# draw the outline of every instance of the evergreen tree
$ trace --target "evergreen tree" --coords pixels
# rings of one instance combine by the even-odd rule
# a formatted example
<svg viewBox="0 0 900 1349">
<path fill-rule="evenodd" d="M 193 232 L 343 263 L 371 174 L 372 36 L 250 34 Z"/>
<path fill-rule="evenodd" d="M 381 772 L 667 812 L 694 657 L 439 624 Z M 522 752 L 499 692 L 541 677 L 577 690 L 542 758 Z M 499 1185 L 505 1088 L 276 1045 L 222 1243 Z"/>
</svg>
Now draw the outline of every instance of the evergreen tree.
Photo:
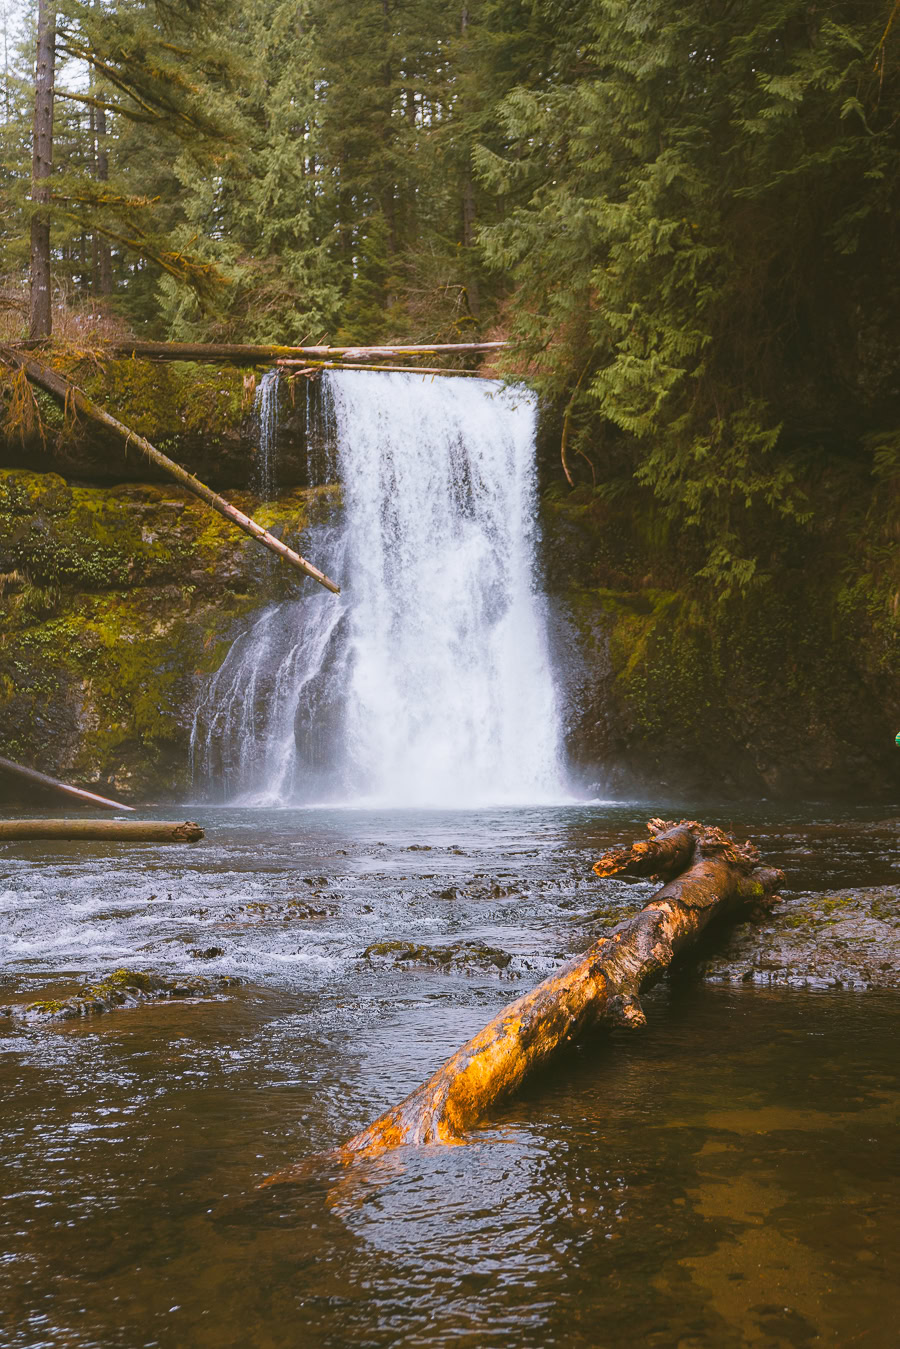
<svg viewBox="0 0 900 1349">
<path fill-rule="evenodd" d="M 136 318 L 148 318 L 147 307 L 133 304 L 142 286 L 133 284 L 142 271 L 165 272 L 209 300 L 218 279 L 209 264 L 172 244 L 171 234 L 177 215 L 178 186 L 170 167 L 180 147 L 188 147 L 197 173 L 212 173 L 236 138 L 238 128 L 217 93 L 230 79 L 234 59 L 211 34 L 225 0 L 196 0 L 181 6 L 165 0 L 127 0 L 113 7 L 88 0 L 41 1 L 46 22 L 40 33 L 55 33 L 54 41 L 43 40 L 39 96 L 40 119 L 34 171 L 39 186 L 32 192 L 32 171 L 22 152 L 23 107 L 7 108 L 20 123 L 15 132 L 7 115 L 4 138 L 4 181 L 16 216 L 32 222 L 34 264 L 40 273 L 38 289 L 44 296 L 40 332 L 47 331 L 50 257 L 58 282 L 74 284 L 76 291 L 109 290 L 118 279 Z M 55 77 L 55 98 L 49 93 Z"/>
<path fill-rule="evenodd" d="M 564 401 L 576 445 L 632 446 L 637 479 L 650 485 L 672 513 L 701 532 L 708 548 L 705 571 L 726 590 L 751 582 L 769 511 L 802 518 L 807 508 L 800 482 L 810 452 L 838 449 L 877 429 L 892 388 L 886 357 L 898 338 L 896 246 L 898 175 L 897 37 L 890 29 L 891 7 L 879 0 L 831 3 L 813 10 L 795 0 L 753 0 L 712 11 L 695 0 L 591 0 L 545 87 L 515 89 L 501 106 L 510 152 L 478 151 L 484 180 L 516 202 L 502 220 L 482 233 L 488 259 L 515 278 L 514 332 L 538 366 L 542 387 Z"/>
<path fill-rule="evenodd" d="M 228 97 L 236 100 L 243 136 L 214 176 L 197 175 L 189 150 L 176 161 L 184 219 L 175 236 L 207 256 L 229 283 L 212 323 L 195 298 L 169 280 L 164 284 L 164 312 L 172 334 L 179 337 L 235 337 L 244 341 L 297 342 L 321 335 L 336 324 L 341 294 L 334 225 L 327 203 L 327 172 L 321 152 L 316 99 L 317 72 L 310 5 L 292 0 L 262 0 L 233 13 L 223 39 L 242 55 L 242 79 Z"/>
</svg>

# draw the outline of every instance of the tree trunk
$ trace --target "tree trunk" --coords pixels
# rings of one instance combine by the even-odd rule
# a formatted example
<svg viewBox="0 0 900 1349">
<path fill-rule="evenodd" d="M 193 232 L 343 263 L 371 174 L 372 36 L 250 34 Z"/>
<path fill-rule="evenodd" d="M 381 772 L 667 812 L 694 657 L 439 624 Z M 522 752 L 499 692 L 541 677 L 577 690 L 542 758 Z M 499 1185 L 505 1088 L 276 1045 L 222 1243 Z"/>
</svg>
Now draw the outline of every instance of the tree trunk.
<svg viewBox="0 0 900 1349">
<path fill-rule="evenodd" d="M 333 593 L 340 593 L 340 587 L 317 568 L 224 499 L 175 462 L 159 451 L 147 440 L 92 403 L 78 388 L 38 361 L 18 354 L 13 349 L 0 346 L 0 358 L 14 368 L 23 370 L 28 380 L 58 398 L 67 409 L 88 417 L 112 431 L 125 443 L 126 449 L 132 445 L 145 454 L 148 459 L 234 524 L 278 556 L 314 579 Z"/>
<path fill-rule="evenodd" d="M 31 251 L 30 338 L 42 339 L 50 336 L 52 328 L 50 255 L 49 182 L 52 167 L 54 82 L 55 78 L 55 11 L 49 0 L 39 0 L 36 58 L 33 140 Z"/>
<path fill-rule="evenodd" d="M 93 281 L 95 293 L 101 296 L 109 296 L 113 291 L 111 252 L 110 245 L 103 235 L 95 231 L 94 236 L 94 246 L 96 262 Z M 109 173 L 109 165 L 106 138 L 106 110 L 99 106 L 92 110 L 95 114 L 95 155 L 96 177 L 99 182 L 108 183 Z"/>
<path fill-rule="evenodd" d="M 451 344 L 361 347 L 255 345 L 251 344 L 212 344 L 133 341 L 104 343 L 103 354 L 150 359 L 195 361 L 240 365 L 262 365 L 285 359 L 314 358 L 349 360 L 380 360 L 403 356 L 458 355 L 491 352 L 506 348 L 509 344 L 503 341 Z"/>
<path fill-rule="evenodd" d="M 497 1100 L 516 1090 L 527 1076 L 586 1031 L 600 1026 L 632 1029 L 647 1024 L 638 994 L 658 981 L 676 956 L 689 946 L 715 916 L 771 901 L 774 888 L 784 877 L 780 871 L 760 866 L 757 850 L 750 843 L 739 845 L 722 832 L 690 821 L 675 825 L 653 820 L 650 843 L 608 853 L 598 862 L 598 875 L 660 875 L 668 880 L 643 910 L 598 939 L 585 954 L 572 960 L 530 992 L 503 1009 L 489 1024 L 438 1069 L 429 1080 L 337 1151 L 338 1159 L 347 1163 L 358 1157 L 372 1158 L 399 1146 L 459 1143 Z M 270 1176 L 264 1185 L 292 1181 L 307 1171 L 302 1165 Z"/>
<path fill-rule="evenodd" d="M 471 254 L 475 244 L 476 207 L 474 185 L 469 167 L 467 165 L 462 190 L 462 221 L 463 245 L 470 253 L 469 265 L 470 273 L 467 288 L 467 295 L 469 310 L 474 319 L 479 318 L 480 298 L 478 282 Z"/>
<path fill-rule="evenodd" d="M 116 810 L 133 811 L 132 807 L 70 785 L 30 768 L 25 767 L 0 756 L 0 772 L 19 778 L 39 788 L 51 790 L 78 800 Z"/>
<path fill-rule="evenodd" d="M 205 831 L 194 822 L 183 822 L 82 819 L 22 819 L 0 821 L 0 842 L 8 840 L 54 840 L 77 841 L 81 840 L 104 841 L 177 843 L 198 841 L 204 837 Z"/>
<path fill-rule="evenodd" d="M 458 377 L 478 377 L 475 371 L 414 366 L 353 363 L 334 361 L 330 362 L 320 361 L 312 362 L 301 359 L 279 360 L 274 363 L 277 367 L 288 369 L 295 369 L 297 373 L 319 374 L 324 370 L 333 369 L 360 370 L 373 372 L 395 372 L 410 373 L 425 376 Z"/>
</svg>

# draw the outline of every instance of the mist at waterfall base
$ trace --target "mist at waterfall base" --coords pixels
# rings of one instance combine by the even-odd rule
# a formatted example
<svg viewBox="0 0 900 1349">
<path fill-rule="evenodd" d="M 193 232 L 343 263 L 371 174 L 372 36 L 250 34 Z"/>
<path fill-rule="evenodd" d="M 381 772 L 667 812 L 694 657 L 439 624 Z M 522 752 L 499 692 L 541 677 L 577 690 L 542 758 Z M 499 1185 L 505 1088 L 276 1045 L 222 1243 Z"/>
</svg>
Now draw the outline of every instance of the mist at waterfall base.
<svg viewBox="0 0 900 1349">
<path fill-rule="evenodd" d="M 538 573 L 534 398 L 527 392 L 482 379 L 427 379 L 411 374 L 328 372 L 322 387 L 326 436 L 333 449 L 328 475 L 341 483 L 342 503 L 329 523 L 312 528 L 303 536 L 308 555 L 343 585 L 340 597 L 305 583 L 300 598 L 268 607 L 241 633 L 199 699 L 192 739 L 195 788 L 206 797 L 257 806 L 330 804 L 456 808 L 567 802 L 560 721 Z M 261 384 L 259 411 L 261 441 L 274 437 L 275 384 Z M 269 492 L 276 482 L 271 444 L 262 444 L 260 457 Z"/>
</svg>

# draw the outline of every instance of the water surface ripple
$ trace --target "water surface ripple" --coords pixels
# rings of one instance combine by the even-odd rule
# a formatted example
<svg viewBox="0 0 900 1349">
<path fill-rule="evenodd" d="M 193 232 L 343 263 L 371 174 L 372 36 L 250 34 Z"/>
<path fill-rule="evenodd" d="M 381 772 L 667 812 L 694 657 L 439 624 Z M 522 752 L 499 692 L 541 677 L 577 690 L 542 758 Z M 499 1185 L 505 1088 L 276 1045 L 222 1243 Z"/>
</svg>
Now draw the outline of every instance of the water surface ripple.
<svg viewBox="0 0 900 1349">
<path fill-rule="evenodd" d="M 0 850 L 0 1002 L 21 1002 L 124 965 L 166 973 L 236 973 L 245 981 L 235 997 L 194 1005 L 158 1004 L 65 1025 L 7 1024 L 0 1035 L 0 1092 L 3 1104 L 0 1342 L 5 1346 L 379 1346 L 759 1346 L 894 1343 L 892 1270 L 898 1247 L 896 995 L 701 986 L 685 978 L 651 997 L 648 1033 L 585 1043 L 486 1122 L 466 1148 L 405 1151 L 347 1172 L 323 1160 L 301 1186 L 256 1195 L 255 1182 L 288 1162 L 329 1149 L 404 1094 L 499 1008 L 592 938 L 603 920 L 650 893 L 650 885 L 595 881 L 589 864 L 603 846 L 632 837 L 652 808 L 595 804 L 578 808 L 450 812 L 192 810 L 210 830 L 198 847 L 18 844 Z M 691 812 L 754 836 L 768 858 L 789 865 L 794 890 L 896 882 L 897 844 L 854 828 L 851 814 L 786 812 L 762 804 L 735 810 L 732 821 L 693 805 Z M 511 954 L 510 965 L 439 969 L 362 955 L 372 944 L 402 940 L 433 947 L 477 939 Z"/>
</svg>

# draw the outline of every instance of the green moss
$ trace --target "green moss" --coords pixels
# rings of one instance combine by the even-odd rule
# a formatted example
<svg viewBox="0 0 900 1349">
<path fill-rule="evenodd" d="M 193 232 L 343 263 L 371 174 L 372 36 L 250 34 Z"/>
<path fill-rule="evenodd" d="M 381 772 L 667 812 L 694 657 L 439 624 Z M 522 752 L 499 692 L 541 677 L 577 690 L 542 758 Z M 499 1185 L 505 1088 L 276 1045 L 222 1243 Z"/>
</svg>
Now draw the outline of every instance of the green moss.
<svg viewBox="0 0 900 1349">
<path fill-rule="evenodd" d="M 462 942 L 445 946 L 432 947 L 415 943 L 395 940 L 375 943 L 364 949 L 363 958 L 368 959 L 384 960 L 397 965 L 420 965 L 447 969 L 471 967 L 505 969 L 510 965 L 511 957 L 508 953 L 477 941 Z"/>
<path fill-rule="evenodd" d="M 89 397 L 111 412 L 121 421 L 165 452 L 175 448 L 180 437 L 189 434 L 213 437 L 232 434 L 246 411 L 242 371 L 233 367 L 216 368 L 206 364 L 103 358 L 101 366 L 75 366 L 70 372 Z"/>
<path fill-rule="evenodd" d="M 296 592 L 297 575 L 262 551 L 257 544 L 188 493 L 162 486 L 69 487 L 59 478 L 16 470 L 0 470 L 0 747 L 1 752 L 65 778 L 110 785 L 123 795 L 175 795 L 187 787 L 187 745 L 197 679 L 219 667 L 240 620 L 273 598 Z M 264 523 L 298 544 L 311 514 L 329 510 L 336 494 L 328 488 L 291 492 L 262 511 Z M 236 496 L 236 503 L 250 509 L 251 500 Z"/>
<path fill-rule="evenodd" d="M 97 982 L 83 985 L 72 997 L 60 999 L 37 1000 L 24 1007 L 25 1019 L 46 1017 L 65 1020 L 94 1015 L 149 1000 L 192 997 L 208 997 L 229 989 L 241 983 L 238 978 L 221 976 L 210 978 L 198 977 L 170 979 L 148 973 L 121 968 Z M 3 1008 L 4 1013 L 13 1014 L 14 1008 Z"/>
</svg>

